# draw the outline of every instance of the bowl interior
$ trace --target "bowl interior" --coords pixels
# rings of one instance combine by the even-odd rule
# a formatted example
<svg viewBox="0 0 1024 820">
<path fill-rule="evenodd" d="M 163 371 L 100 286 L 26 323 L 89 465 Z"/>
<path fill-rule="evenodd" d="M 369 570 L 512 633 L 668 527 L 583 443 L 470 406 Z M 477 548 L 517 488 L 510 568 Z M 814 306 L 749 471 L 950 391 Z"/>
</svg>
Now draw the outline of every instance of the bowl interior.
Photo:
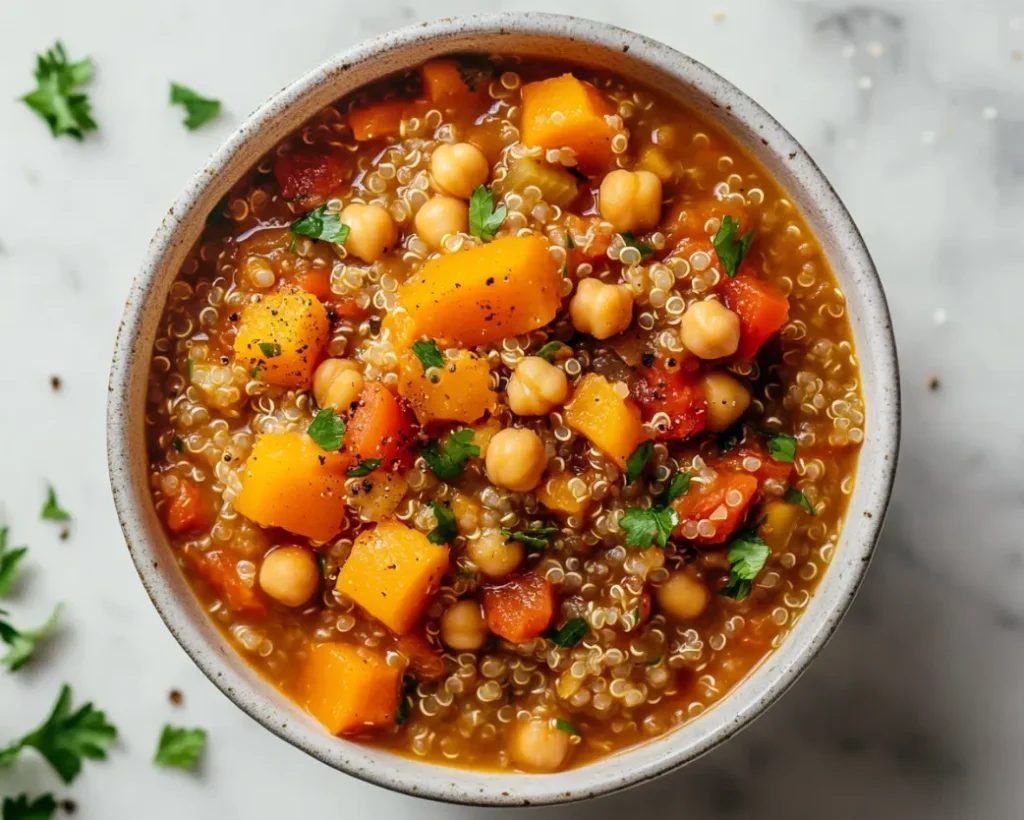
<svg viewBox="0 0 1024 820">
<path fill-rule="evenodd" d="M 229 698 L 272 731 L 332 766 L 366 780 L 408 793 L 463 803 L 510 805 L 562 802 L 598 795 L 649 779 L 694 758 L 731 736 L 782 694 L 832 633 L 856 592 L 877 538 L 894 474 L 899 432 L 899 397 L 894 345 L 884 296 L 871 260 L 844 206 L 798 143 L 755 103 L 704 66 L 659 43 L 621 29 L 588 21 L 551 15 L 512 13 L 438 22 L 385 35 L 346 52 L 290 86 L 256 111 L 191 181 L 158 230 L 128 300 L 114 355 L 108 418 L 108 450 L 115 503 L 136 567 L 157 609 L 186 652 Z M 816 593 L 780 649 L 767 657 L 736 689 L 708 713 L 669 734 L 584 767 L 557 775 L 495 774 L 434 766 L 328 736 L 319 725 L 250 669 L 206 618 L 177 566 L 149 496 L 144 431 L 145 398 L 152 345 L 169 288 L 216 201 L 268 150 L 321 108 L 362 85 L 442 54 L 455 52 L 510 53 L 598 66 L 657 89 L 724 127 L 781 183 L 815 232 L 845 292 L 859 358 L 868 417 L 855 488 L 838 549 Z"/>
</svg>

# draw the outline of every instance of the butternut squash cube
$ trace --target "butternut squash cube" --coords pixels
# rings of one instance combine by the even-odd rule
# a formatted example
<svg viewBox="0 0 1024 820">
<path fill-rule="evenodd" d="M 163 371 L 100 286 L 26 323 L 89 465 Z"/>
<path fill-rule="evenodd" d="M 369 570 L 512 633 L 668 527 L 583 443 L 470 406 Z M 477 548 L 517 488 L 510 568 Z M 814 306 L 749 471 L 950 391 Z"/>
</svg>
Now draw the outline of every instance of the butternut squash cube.
<svg viewBox="0 0 1024 820">
<path fill-rule="evenodd" d="M 313 648 L 305 670 L 304 686 L 305 694 L 304 707 L 333 734 L 353 734 L 368 729 L 393 726 L 400 701 L 401 670 L 388 665 L 382 653 L 363 647 L 356 647 L 339 643 L 324 643 Z"/>
<path fill-rule="evenodd" d="M 580 515 L 586 512 L 590 505 L 590 498 L 578 499 L 572 492 L 568 483 L 575 477 L 567 473 L 563 473 L 549 478 L 536 490 L 537 499 L 551 511 L 567 515 Z"/>
<path fill-rule="evenodd" d="M 444 366 L 436 369 L 436 384 L 428 378 L 420 361 L 411 351 L 406 351 L 400 358 L 399 392 L 409 403 L 422 426 L 432 421 L 458 421 L 468 423 L 475 422 L 496 407 L 497 395 L 491 388 L 490 367 L 487 360 L 467 351 L 459 351 L 455 356 L 446 356 Z"/>
<path fill-rule="evenodd" d="M 622 398 L 607 379 L 597 374 L 589 373 L 581 380 L 570 402 L 565 409 L 565 418 L 569 426 L 586 437 L 594 445 L 623 469 L 629 456 L 644 439 L 640 408 L 631 400 Z"/>
<path fill-rule="evenodd" d="M 312 294 L 301 292 L 267 294 L 260 302 L 248 304 L 243 311 L 234 344 L 235 358 L 250 369 L 258 368 L 258 377 L 270 384 L 284 387 L 307 388 L 311 387 L 313 371 L 321 358 L 329 336 L 329 323 L 325 306 Z"/>
<path fill-rule="evenodd" d="M 760 515 L 764 520 L 760 527 L 759 532 L 765 542 L 771 549 L 773 555 L 779 555 L 785 552 L 796 527 L 797 522 L 802 510 L 800 505 L 779 501 L 770 501 L 764 505 Z"/>
<path fill-rule="evenodd" d="M 611 163 L 613 156 L 611 145 L 615 130 L 605 121 L 604 116 L 614 113 L 612 107 L 594 86 L 568 74 L 527 84 L 522 90 L 523 110 L 521 129 L 522 142 L 528 146 L 549 149 L 570 148 L 575 152 L 579 166 L 585 173 L 597 173 L 607 168 Z"/>
</svg>

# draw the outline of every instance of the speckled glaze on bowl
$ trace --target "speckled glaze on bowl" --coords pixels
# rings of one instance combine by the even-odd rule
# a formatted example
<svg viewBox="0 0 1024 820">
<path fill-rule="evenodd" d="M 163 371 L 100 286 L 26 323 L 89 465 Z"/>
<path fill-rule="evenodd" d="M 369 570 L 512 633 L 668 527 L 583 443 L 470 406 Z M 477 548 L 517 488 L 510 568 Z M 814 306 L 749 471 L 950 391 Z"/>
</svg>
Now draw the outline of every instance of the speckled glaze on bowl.
<svg viewBox="0 0 1024 820">
<path fill-rule="evenodd" d="M 582 19 L 534 13 L 504 13 L 429 23 L 383 35 L 346 51 L 285 88 L 249 117 L 193 178 L 157 230 L 127 302 L 112 363 L 108 411 L 108 459 L 114 499 L 126 541 L 146 590 L 171 632 L 200 669 L 241 709 L 285 740 L 340 771 L 397 791 L 449 802 L 485 805 L 537 805 L 581 800 L 639 784 L 689 762 L 737 733 L 783 694 L 828 640 L 852 601 L 874 550 L 894 480 L 900 429 L 899 383 L 894 341 L 882 285 L 857 228 L 831 186 L 799 144 L 762 108 L 707 67 L 660 43 L 616 27 Z M 727 128 L 781 183 L 815 231 L 846 294 L 860 364 L 867 411 L 866 434 L 847 520 L 834 558 L 804 614 L 780 648 L 765 659 L 727 697 L 701 717 L 665 735 L 575 770 L 550 775 L 496 774 L 438 766 L 329 736 L 320 725 L 249 668 L 207 619 L 177 567 L 150 496 L 144 430 L 145 399 L 151 350 L 168 291 L 215 202 L 272 146 L 323 107 L 361 85 L 443 54 L 455 52 L 512 53 L 596 65 L 659 89 Z"/>
</svg>

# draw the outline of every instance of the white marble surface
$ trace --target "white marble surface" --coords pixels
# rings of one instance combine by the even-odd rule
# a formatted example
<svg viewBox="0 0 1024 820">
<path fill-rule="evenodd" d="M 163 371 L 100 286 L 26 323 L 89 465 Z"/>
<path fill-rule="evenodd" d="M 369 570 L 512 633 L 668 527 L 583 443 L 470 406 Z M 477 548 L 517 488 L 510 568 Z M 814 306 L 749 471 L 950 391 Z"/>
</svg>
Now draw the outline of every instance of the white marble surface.
<svg viewBox="0 0 1024 820">
<path fill-rule="evenodd" d="M 552 0 L 543 7 L 611 21 L 662 39 L 709 64 L 757 98 L 797 136 L 830 176 L 861 226 L 886 283 L 898 338 L 904 383 L 904 444 L 897 490 L 875 564 L 849 618 L 818 661 L 776 708 L 741 736 L 685 770 L 633 792 L 578 807 L 538 811 L 534 816 L 571 819 L 652 815 L 721 818 L 1018 818 L 1024 815 L 1024 546 L 1024 427 L 1019 308 L 1024 296 L 1024 4 L 998 0 L 853 3 L 773 0 Z M 19 624 L 42 618 L 55 600 L 67 601 L 65 627 L 38 664 L 14 676 L 0 674 L 0 743 L 42 718 L 63 680 L 106 709 L 122 733 L 107 763 L 92 763 L 68 790 L 32 755 L 0 775 L 0 793 L 52 790 L 76 799 L 82 820 L 272 818 L 284 816 L 466 818 L 487 812 L 412 801 L 337 774 L 273 737 L 234 708 L 200 675 L 162 626 L 136 577 L 118 529 L 107 483 L 103 436 L 108 362 L 124 296 L 150 234 L 188 176 L 246 113 L 288 81 L 340 48 L 400 25 L 437 16 L 537 6 L 524 0 L 307 0 L 300 4 L 247 0 L 125 0 L 0 3 L 0 460 L 0 517 L 32 551 L 12 609 Z M 51 140 L 40 122 L 12 99 L 29 88 L 33 54 L 59 35 L 74 55 L 93 54 L 99 71 L 90 91 L 101 130 L 82 144 Z M 159 728 L 166 720 L 209 728 L 211 741 L 200 775 L 154 769 L 150 762 Z M 224 99 L 229 112 L 215 126 L 188 134 L 165 103 L 170 78 Z M 69 541 L 36 515 L 50 479 L 75 517 Z M 185 706 L 173 709 L 166 700 L 172 686 L 185 692 Z M 50 374 L 64 378 L 63 391 L 51 393 Z"/>
</svg>

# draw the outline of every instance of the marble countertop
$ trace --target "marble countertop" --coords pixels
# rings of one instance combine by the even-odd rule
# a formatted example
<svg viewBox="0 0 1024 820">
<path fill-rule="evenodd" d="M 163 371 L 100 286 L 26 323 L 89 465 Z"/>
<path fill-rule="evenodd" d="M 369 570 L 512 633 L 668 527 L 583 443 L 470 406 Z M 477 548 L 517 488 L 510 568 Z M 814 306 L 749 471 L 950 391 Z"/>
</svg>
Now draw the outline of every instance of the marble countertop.
<svg viewBox="0 0 1024 820">
<path fill-rule="evenodd" d="M 641 789 L 580 806 L 537 811 L 529 816 L 596 819 L 646 815 L 775 820 L 893 818 L 1018 818 L 1024 815 L 1024 538 L 1024 413 L 1020 344 L 1014 335 L 1024 288 L 1024 5 L 1006 0 L 870 0 L 866 3 L 787 0 L 553 0 L 545 8 L 607 20 L 659 38 L 707 63 L 758 99 L 805 145 L 839 189 L 868 241 L 886 285 L 898 339 L 904 390 L 904 441 L 896 492 L 874 566 L 845 624 L 795 688 L 754 727 L 693 765 Z M 123 545 L 107 484 L 104 433 L 107 368 L 124 297 L 151 233 L 187 178 L 247 112 L 287 82 L 336 51 L 370 35 L 431 17 L 534 7 L 525 0 L 309 0 L 297 5 L 255 0 L 107 0 L 103 4 L 55 0 L 42 4 L 0 4 L 0 339 L 0 521 L 10 524 L 14 541 L 32 546 L 11 609 L 20 624 L 42 619 L 55 601 L 66 601 L 64 626 L 38 663 L 15 675 L 0 675 L 0 743 L 30 728 L 46 713 L 63 680 L 107 710 L 122 734 L 107 763 L 92 763 L 69 790 L 35 757 L 0 773 L 0 793 L 50 791 L 75 799 L 81 820 L 316 817 L 465 818 L 490 813 L 411 800 L 337 774 L 270 735 L 238 711 L 194 668 L 153 612 Z M 42 123 L 12 99 L 29 89 L 34 54 L 60 36 L 73 56 L 93 55 L 98 71 L 90 91 L 101 130 L 84 143 L 50 140 Z M 212 738 L 199 775 L 156 769 L 150 763 L 159 729 L 166 722 L 207 727 Z M 165 103 L 170 79 L 226 100 L 227 115 L 207 129 L 189 134 Z M 74 518 L 67 541 L 37 513 L 50 480 Z M 185 693 L 182 707 L 167 703 L 171 687 Z"/>
</svg>

